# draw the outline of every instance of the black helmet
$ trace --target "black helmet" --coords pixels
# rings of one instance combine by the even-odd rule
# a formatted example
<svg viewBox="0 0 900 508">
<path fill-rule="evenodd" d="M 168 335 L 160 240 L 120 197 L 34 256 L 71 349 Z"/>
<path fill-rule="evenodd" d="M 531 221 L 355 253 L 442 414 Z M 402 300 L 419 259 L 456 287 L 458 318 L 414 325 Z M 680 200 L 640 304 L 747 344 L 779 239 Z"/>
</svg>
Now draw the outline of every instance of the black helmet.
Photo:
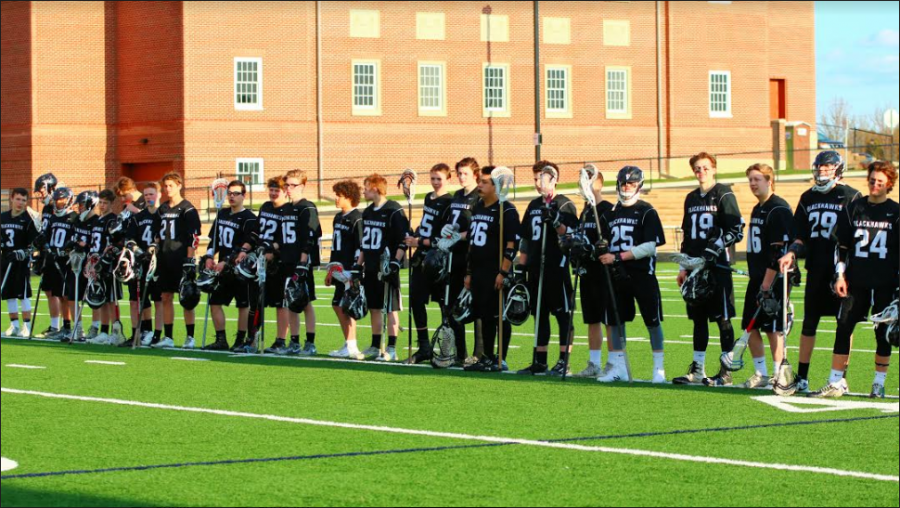
<svg viewBox="0 0 900 508">
<path fill-rule="evenodd" d="M 593 259 L 594 251 L 594 246 L 589 239 L 584 233 L 578 232 L 573 234 L 560 237 L 560 247 L 563 253 L 566 254 L 573 263 L 584 265 Z"/>
<path fill-rule="evenodd" d="M 127 232 L 128 226 L 128 222 L 131 216 L 131 212 L 125 210 L 113 220 L 110 221 L 107 226 L 107 231 L 110 237 L 110 241 L 113 243 L 117 243 L 123 240 Z"/>
<path fill-rule="evenodd" d="M 643 186 L 644 178 L 643 170 L 635 166 L 625 166 L 618 172 L 616 184 L 616 188 L 620 202 L 628 202 L 638 197 Z M 637 183 L 637 188 L 633 193 L 627 194 L 623 191 L 623 186 L 628 183 Z"/>
<path fill-rule="evenodd" d="M 368 307 L 364 289 L 358 279 L 354 278 L 346 290 L 341 302 L 341 307 L 347 316 L 357 321 L 363 319 L 368 313 Z"/>
<path fill-rule="evenodd" d="M 836 151 L 830 150 L 828 151 L 820 152 L 816 157 L 813 164 L 813 174 L 815 181 L 814 190 L 821 192 L 829 192 L 843 176 L 845 165 L 842 156 Z M 833 175 L 826 177 L 820 176 L 820 166 L 831 165 L 835 166 Z"/>
<path fill-rule="evenodd" d="M 194 310 L 200 303 L 201 294 L 196 282 L 186 279 L 184 279 L 181 284 L 179 290 L 179 301 L 181 306 L 188 311 Z"/>
<path fill-rule="evenodd" d="M 90 282 L 85 292 L 85 302 L 92 310 L 98 310 L 104 306 L 107 302 L 107 291 L 105 283 L 98 277 Z"/>
<path fill-rule="evenodd" d="M 34 187 L 34 193 L 42 192 L 44 195 L 43 201 L 45 205 L 49 204 L 52 196 L 58 184 L 58 179 L 51 172 L 38 177 L 35 182 Z"/>
<path fill-rule="evenodd" d="M 215 292 L 219 285 L 219 274 L 216 270 L 202 269 L 198 275 L 197 284 L 198 289 L 202 292 L 208 294 Z"/>
<path fill-rule="evenodd" d="M 236 265 L 234 269 L 237 277 L 244 282 L 253 282 L 257 280 L 257 270 L 258 256 L 256 252 L 251 252 L 246 256 L 242 262 Z"/>
<path fill-rule="evenodd" d="M 503 320 L 508 322 L 514 326 L 521 326 L 528 320 L 531 310 L 529 289 L 523 284 L 516 284 L 509 292 L 504 310 Z"/>
<path fill-rule="evenodd" d="M 53 196 L 53 200 L 54 212 L 57 217 L 62 217 L 68 214 L 74 202 L 75 197 L 73 191 L 65 187 L 54 189 Z M 62 209 L 57 206 L 57 202 L 64 199 L 66 203 Z"/>
<path fill-rule="evenodd" d="M 888 325 L 887 334 L 887 338 L 893 347 L 900 348 L 900 324 L 896 321 Z"/>
<path fill-rule="evenodd" d="M 285 300 L 290 311 L 295 314 L 300 314 L 310 305 L 310 296 L 306 282 L 300 279 L 299 275 L 295 274 L 287 281 L 285 288 Z"/>
<path fill-rule="evenodd" d="M 454 305 L 452 313 L 453 319 L 460 324 L 465 325 L 474 322 L 475 319 L 472 307 L 473 301 L 473 297 L 470 291 L 464 288 L 461 292 Z"/>
<path fill-rule="evenodd" d="M 715 280 L 710 269 L 702 269 L 692 272 L 686 279 L 681 288 L 681 292 L 685 302 L 689 305 L 700 305 L 708 301 L 713 295 L 715 288 Z"/>
<path fill-rule="evenodd" d="M 133 252 L 128 249 L 123 249 L 120 254 L 117 248 L 109 248 L 102 259 L 115 256 L 115 263 L 114 275 L 119 282 L 127 283 L 134 279 L 135 275 L 136 260 Z"/>
<path fill-rule="evenodd" d="M 429 249 L 425 255 L 424 266 L 424 270 L 427 280 L 432 283 L 440 283 L 447 279 L 449 275 L 449 256 L 447 252 L 440 249 Z"/>
<path fill-rule="evenodd" d="M 95 191 L 82 191 L 76 198 L 75 204 L 83 207 L 79 217 L 81 221 L 84 221 L 91 212 L 92 212 L 99 202 L 99 194 Z"/>
</svg>

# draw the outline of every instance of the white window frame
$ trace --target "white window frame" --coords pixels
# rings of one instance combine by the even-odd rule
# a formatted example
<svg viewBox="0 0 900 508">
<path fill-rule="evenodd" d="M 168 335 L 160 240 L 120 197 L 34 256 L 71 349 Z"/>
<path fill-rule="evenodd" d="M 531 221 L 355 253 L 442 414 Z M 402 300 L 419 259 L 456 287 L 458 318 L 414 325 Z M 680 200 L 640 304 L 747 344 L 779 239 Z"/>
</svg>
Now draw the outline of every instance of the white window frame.
<svg viewBox="0 0 900 508">
<path fill-rule="evenodd" d="M 240 172 L 240 168 L 242 164 L 258 164 L 259 169 L 258 174 L 258 184 L 248 183 L 246 185 L 248 190 L 256 192 L 264 190 L 266 186 L 264 163 L 264 159 L 260 158 L 237 158 L 235 165 L 235 179 L 244 182 L 243 176 L 246 176 Z"/>
<path fill-rule="evenodd" d="M 351 63 L 351 100 L 352 114 L 355 116 L 379 116 L 382 114 L 381 81 L 381 61 L 369 59 L 365 60 L 353 60 Z M 367 86 L 365 85 L 357 85 L 357 66 L 371 66 L 373 70 L 372 96 L 373 104 L 369 105 L 357 105 L 357 98 L 362 96 L 357 96 L 357 86 Z"/>
<path fill-rule="evenodd" d="M 607 119 L 632 119 L 631 68 L 622 66 L 611 66 L 605 68 L 605 80 L 606 88 L 605 107 Z M 617 73 L 615 77 L 624 76 L 624 90 L 613 90 L 611 87 L 611 74 Z M 611 105 L 610 95 L 615 92 L 620 92 L 624 94 L 621 100 L 622 106 L 613 108 Z"/>
<path fill-rule="evenodd" d="M 711 70 L 709 73 L 709 87 L 708 91 L 709 97 L 709 114 L 710 118 L 732 118 L 732 83 L 730 71 L 719 71 Z M 714 83 L 713 82 L 714 77 L 725 76 L 725 93 L 725 111 L 714 111 L 713 107 L 714 103 L 713 93 L 720 94 L 723 92 L 713 90 Z"/>
<path fill-rule="evenodd" d="M 510 107 L 511 100 L 510 91 L 510 65 L 507 63 L 484 63 L 482 75 L 482 108 L 484 117 L 510 117 Z M 502 71 L 502 83 L 499 88 L 491 87 L 494 89 L 499 89 L 502 94 L 500 98 L 502 102 L 501 106 L 488 107 L 488 100 L 487 96 L 488 92 L 487 74 L 489 69 L 498 69 Z"/>
<path fill-rule="evenodd" d="M 545 116 L 548 118 L 572 118 L 572 89 L 571 85 L 572 81 L 571 77 L 572 67 L 569 65 L 546 65 L 544 74 L 545 78 L 544 89 L 545 87 Z M 559 88 L 551 89 L 551 72 L 562 72 L 563 94 L 562 100 L 563 104 L 562 108 L 552 108 L 551 103 L 560 99 L 551 99 L 550 94 L 552 90 L 559 90 Z M 560 78 L 552 78 L 557 81 Z"/>
<path fill-rule="evenodd" d="M 446 82 L 446 63 L 434 61 L 419 61 L 417 67 L 417 83 L 418 97 L 417 95 L 419 116 L 446 116 L 447 112 L 446 97 L 447 99 Z M 431 105 L 427 106 L 423 105 L 423 90 L 424 90 L 422 73 L 424 68 L 435 68 L 439 70 L 437 86 L 438 93 L 437 97 L 438 103 L 436 106 Z"/>
<path fill-rule="evenodd" d="M 263 63 L 262 58 L 254 57 L 234 57 L 234 78 L 233 97 L 234 107 L 236 111 L 259 111 L 263 110 Z M 254 82 L 244 81 L 239 80 L 240 74 L 239 65 L 246 63 L 255 63 L 257 68 L 257 78 L 256 83 L 257 91 L 256 95 L 258 100 L 254 103 L 242 103 L 238 101 L 239 89 L 240 85 L 250 85 Z"/>
</svg>

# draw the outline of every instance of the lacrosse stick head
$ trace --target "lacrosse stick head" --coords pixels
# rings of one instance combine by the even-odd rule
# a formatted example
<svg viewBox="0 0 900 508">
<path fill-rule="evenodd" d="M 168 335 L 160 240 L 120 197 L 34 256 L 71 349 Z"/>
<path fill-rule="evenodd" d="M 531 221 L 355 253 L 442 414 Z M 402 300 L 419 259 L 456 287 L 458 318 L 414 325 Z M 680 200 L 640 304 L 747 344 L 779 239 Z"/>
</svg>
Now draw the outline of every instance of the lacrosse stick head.
<svg viewBox="0 0 900 508">
<path fill-rule="evenodd" d="M 590 206 L 595 207 L 596 205 L 596 198 L 593 187 L 599 176 L 599 170 L 592 164 L 587 164 L 580 170 L 579 179 L 579 189 L 583 198 Z"/>
<path fill-rule="evenodd" d="M 83 268 L 83 273 L 85 277 L 90 280 L 93 280 L 97 278 L 97 266 L 100 262 L 100 256 L 96 254 L 92 254 L 82 258 Z"/>
<path fill-rule="evenodd" d="M 679 264 L 684 271 L 692 271 L 701 269 L 705 264 L 705 260 L 700 257 L 692 257 L 686 254 L 680 253 L 672 255 L 672 261 Z"/>
<path fill-rule="evenodd" d="M 547 165 L 542 168 L 538 175 L 537 186 L 538 191 L 546 201 L 549 201 L 553 196 L 559 177 L 559 173 L 553 166 Z"/>
<path fill-rule="evenodd" d="M 405 169 L 402 174 L 398 183 L 398 188 L 401 189 L 408 203 L 410 204 L 415 193 L 415 187 L 417 183 L 417 175 L 415 171 L 411 169 Z"/>
<path fill-rule="evenodd" d="M 433 355 L 431 364 L 434 369 L 443 369 L 451 367 L 455 364 L 457 355 L 456 341 L 455 332 L 451 326 L 444 324 L 436 330 L 432 340 Z"/>
<path fill-rule="evenodd" d="M 351 278 L 349 271 L 345 271 L 342 264 L 338 262 L 333 262 L 326 265 L 327 272 L 330 277 L 335 281 L 339 282 L 346 285 L 350 282 Z"/>
<path fill-rule="evenodd" d="M 120 254 L 114 272 L 116 279 L 124 283 L 131 281 L 135 277 L 134 268 L 136 263 L 134 253 L 128 249 L 123 249 Z"/>
<path fill-rule="evenodd" d="M 501 203 L 506 201 L 510 190 L 513 187 L 515 178 L 513 172 L 507 167 L 501 166 L 493 169 L 490 175 L 496 190 L 497 196 Z"/>
<path fill-rule="evenodd" d="M 220 178 L 213 181 L 211 185 L 211 195 L 217 210 L 221 210 L 223 207 L 227 199 L 228 181 Z"/>
</svg>

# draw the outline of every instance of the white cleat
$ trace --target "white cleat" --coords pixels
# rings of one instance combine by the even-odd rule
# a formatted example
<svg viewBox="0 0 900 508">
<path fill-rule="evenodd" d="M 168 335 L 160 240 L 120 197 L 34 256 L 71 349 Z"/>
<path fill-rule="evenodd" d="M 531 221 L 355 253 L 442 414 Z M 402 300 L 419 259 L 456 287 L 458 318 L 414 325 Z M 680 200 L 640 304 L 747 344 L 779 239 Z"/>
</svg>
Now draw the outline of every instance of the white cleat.
<svg viewBox="0 0 900 508">
<path fill-rule="evenodd" d="M 108 334 L 104 333 L 99 333 L 94 337 L 88 340 L 87 343 L 93 345 L 110 345 L 110 338 Z"/>
<path fill-rule="evenodd" d="M 850 391 L 846 378 L 842 378 L 839 384 L 843 391 L 843 394 L 846 395 L 850 393 Z"/>
<path fill-rule="evenodd" d="M 159 342 L 151 347 L 157 349 L 174 348 L 175 346 L 174 341 L 170 338 L 164 338 Z"/>
<path fill-rule="evenodd" d="M 666 377 L 664 369 L 659 369 L 654 372 L 652 383 L 655 384 L 668 384 L 668 381 Z"/>
<path fill-rule="evenodd" d="M 398 362 L 398 356 L 395 348 L 389 346 L 384 354 L 376 358 L 375 361 L 384 362 Z"/>
<path fill-rule="evenodd" d="M 329 352 L 329 357 L 333 358 L 346 359 L 350 357 L 350 353 L 345 345 L 341 350 Z"/>
<path fill-rule="evenodd" d="M 602 368 L 592 362 L 588 362 L 587 368 L 575 375 L 574 377 L 581 378 L 591 378 L 596 379 L 600 377 L 604 372 Z"/>
<path fill-rule="evenodd" d="M 32 336 L 31 335 L 31 331 L 28 323 L 25 323 L 21 328 L 19 336 L 23 338 Z"/>
<path fill-rule="evenodd" d="M 142 333 L 140 345 L 143 347 L 149 347 L 152 342 L 154 336 L 154 332 L 149 331 Z"/>
<path fill-rule="evenodd" d="M 829 384 L 817 391 L 809 394 L 809 398 L 841 398 L 844 394 L 843 388 L 840 382 L 833 384 Z"/>
<path fill-rule="evenodd" d="M 92 343 L 91 341 L 97 337 L 99 334 L 100 336 L 100 331 L 99 327 L 91 326 L 86 337 L 85 338 L 88 343 Z"/>
<path fill-rule="evenodd" d="M 182 348 L 182 349 L 191 350 L 195 348 L 195 339 L 192 337 L 187 337 L 187 338 Z"/>
<path fill-rule="evenodd" d="M 603 373 L 597 380 L 598 382 L 602 383 L 625 382 L 629 382 L 630 380 L 625 366 L 611 363 L 607 363 Z"/>
<path fill-rule="evenodd" d="M 770 382 L 770 378 L 767 376 L 763 376 L 758 373 L 756 373 L 744 383 L 739 387 L 746 389 L 753 389 L 757 388 L 770 387 L 775 386 Z"/>
<path fill-rule="evenodd" d="M 20 336 L 21 332 L 20 328 L 17 326 L 11 325 L 6 331 L 4 335 L 7 337 L 13 338 L 18 337 Z"/>
<path fill-rule="evenodd" d="M 809 395 L 809 381 L 805 379 L 801 379 L 797 381 L 797 389 L 796 394 Z"/>
<path fill-rule="evenodd" d="M 346 358 L 353 360 L 362 361 L 366 359 L 365 355 L 357 350 L 356 351 L 352 351 L 348 352 L 348 357 Z"/>
</svg>

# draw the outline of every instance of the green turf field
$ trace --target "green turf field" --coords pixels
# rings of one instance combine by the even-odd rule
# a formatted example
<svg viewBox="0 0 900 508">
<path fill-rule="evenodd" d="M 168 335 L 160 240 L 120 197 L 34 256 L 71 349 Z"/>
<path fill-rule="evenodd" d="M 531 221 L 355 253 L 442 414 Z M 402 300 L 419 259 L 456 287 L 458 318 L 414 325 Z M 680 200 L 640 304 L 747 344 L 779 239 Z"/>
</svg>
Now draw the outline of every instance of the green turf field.
<svg viewBox="0 0 900 508">
<path fill-rule="evenodd" d="M 802 398 L 778 400 L 770 392 L 647 384 L 604 385 L 588 380 L 439 371 L 430 368 L 337 361 L 323 357 L 343 343 L 320 272 L 317 309 L 319 359 L 293 359 L 180 351 L 124 350 L 106 347 L 2 339 L 2 506 L 276 506 L 520 506 L 688 505 L 693 506 L 899 506 L 898 377 L 895 369 L 888 378 L 888 401 L 846 396 L 835 406 L 805 405 Z M 666 315 L 667 377 L 683 375 L 692 358 L 691 327 L 675 283 L 675 265 L 659 266 Z M 849 377 L 851 392 L 868 394 L 872 379 L 875 342 L 871 327 L 859 327 Z M 636 378 L 649 380 L 652 361 L 641 320 L 629 327 L 629 351 Z M 826 383 L 835 326 L 834 319 L 824 322 L 811 374 L 814 389 Z M 530 363 L 533 336 L 528 325 L 515 330 L 509 364 L 514 370 Z M 586 330 L 578 315 L 573 370 L 582 370 L 587 359 Z M 706 368 L 714 373 L 719 353 L 715 326 Z M 361 327 L 360 347 L 368 347 L 370 329 Z M 176 343 L 183 341 L 184 327 L 176 320 Z M 736 277 L 737 293 L 742 296 L 747 280 Z M 440 320 L 436 307 L 428 314 L 434 327 Z M 749 367 L 735 377 L 736 384 L 749 377 Z M 46 316 L 36 323 L 38 331 L 47 327 Z M 2 328 L 9 326 L 4 302 Z M 237 323 L 229 321 L 229 341 Z M 197 331 L 203 330 L 200 304 Z M 789 341 L 796 346 L 798 326 Z"/>
</svg>

